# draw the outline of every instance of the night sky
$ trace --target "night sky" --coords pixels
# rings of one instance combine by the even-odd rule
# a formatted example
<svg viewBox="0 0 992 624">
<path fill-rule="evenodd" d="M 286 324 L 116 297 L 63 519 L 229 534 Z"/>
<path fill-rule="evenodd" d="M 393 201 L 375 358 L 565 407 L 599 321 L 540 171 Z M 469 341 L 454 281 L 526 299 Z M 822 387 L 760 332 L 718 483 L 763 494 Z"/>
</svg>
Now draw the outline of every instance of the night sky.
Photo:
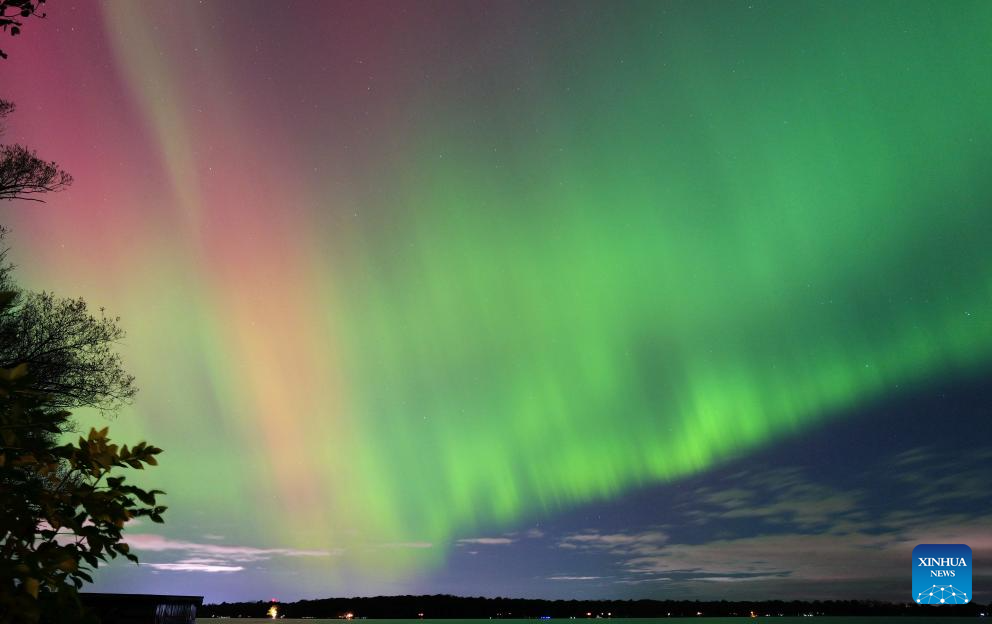
<svg viewBox="0 0 992 624">
<path fill-rule="evenodd" d="M 143 564 L 116 563 L 97 574 L 96 591 L 203 594 L 207 601 L 412 593 L 557 597 L 910 599 L 910 551 L 918 543 L 966 543 L 975 551 L 975 600 L 992 601 L 992 424 L 992 2 L 761 2 L 260 2 L 55 2 L 3 46 L 0 95 L 18 104 L 4 139 L 28 144 L 72 173 L 76 184 L 42 204 L 3 206 L 21 282 L 106 307 L 129 333 L 122 353 L 142 392 L 110 425 L 116 440 L 148 439 L 166 452 L 140 482 L 168 491 L 166 525 L 134 524 L 127 533 Z"/>
</svg>

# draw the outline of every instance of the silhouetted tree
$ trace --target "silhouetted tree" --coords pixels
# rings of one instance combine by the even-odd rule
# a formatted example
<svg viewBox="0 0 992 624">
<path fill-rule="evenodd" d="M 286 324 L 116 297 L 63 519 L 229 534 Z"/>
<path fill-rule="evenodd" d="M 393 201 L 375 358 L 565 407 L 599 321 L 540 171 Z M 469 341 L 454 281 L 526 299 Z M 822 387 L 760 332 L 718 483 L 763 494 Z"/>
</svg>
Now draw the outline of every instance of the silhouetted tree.
<svg viewBox="0 0 992 624">
<path fill-rule="evenodd" d="M 39 622 L 84 622 L 77 590 L 91 580 L 90 572 L 103 562 L 121 556 L 137 561 L 124 541 L 123 528 L 130 519 L 145 517 L 159 523 L 166 508 L 157 503 L 158 490 L 147 491 L 125 483 L 120 470 L 155 465 L 159 449 L 142 441 L 130 448 L 111 443 L 107 428 L 94 429 L 74 443 L 59 444 L 71 414 L 66 409 L 84 406 L 112 411 L 134 395 L 133 377 L 126 374 L 113 347 L 124 335 L 115 318 L 91 315 L 83 299 L 63 299 L 46 292 L 32 293 L 16 287 L 6 249 L 0 249 L 0 624 L 35 624 Z M 0 149 L 0 199 L 38 200 L 32 195 L 59 190 L 72 181 L 55 163 L 45 163 L 24 147 L 3 145 Z M 14 108 L 9 102 L 0 100 L 0 123 Z M 0 0 L 5 8 L 13 2 Z"/>
<path fill-rule="evenodd" d="M 60 409 L 91 407 L 104 411 L 113 411 L 131 399 L 136 392 L 134 377 L 125 372 L 120 357 L 113 349 L 126 334 L 118 325 L 119 318 L 105 316 L 102 308 L 97 315 L 91 314 L 84 299 L 59 298 L 48 292 L 23 292 L 17 289 L 10 276 L 11 266 L 5 263 L 0 269 L 0 286 L 6 286 L 5 292 L 11 293 L 12 300 L 0 314 L 0 368 L 10 368 L 19 364 L 27 364 L 32 374 L 24 383 L 24 388 L 48 395 L 50 407 Z M 0 253 L 0 262 L 6 254 L 5 250 Z"/>
<path fill-rule="evenodd" d="M 65 407 L 83 405 L 110 408 L 116 396 L 133 394 L 132 378 L 124 374 L 117 356 L 110 350 L 112 340 L 123 334 L 111 319 L 98 320 L 87 314 L 83 300 L 60 300 L 47 293 L 23 293 L 15 287 L 5 250 L 0 253 L 0 350 L 11 364 L 0 365 L 0 623 L 35 623 L 43 616 L 46 621 L 77 622 L 82 616 L 76 592 L 99 563 L 120 555 L 134 559 L 123 539 L 122 529 L 129 519 L 146 516 L 159 523 L 165 508 L 156 503 L 157 491 L 145 491 L 125 483 L 119 469 L 154 465 L 159 449 L 142 442 L 130 449 L 110 443 L 107 429 L 93 430 L 73 444 L 58 444 L 70 416 Z"/>
<path fill-rule="evenodd" d="M 160 449 L 142 442 L 131 448 L 110 443 L 107 428 L 94 429 L 74 443 L 58 445 L 55 438 L 68 414 L 52 408 L 47 395 L 26 389 L 30 368 L 22 364 L 12 368 L 0 368 L 0 624 L 33 624 L 44 616 L 45 621 L 79 622 L 82 614 L 76 591 L 86 582 L 93 582 L 89 573 L 101 563 L 118 556 L 138 561 L 123 541 L 123 528 L 129 520 L 145 516 L 158 523 L 165 508 L 157 504 L 156 497 L 161 491 L 148 491 L 126 484 L 120 470 L 155 465 Z"/>
<path fill-rule="evenodd" d="M 0 29 L 14 37 L 20 34 L 24 19 L 33 17 L 44 18 L 45 14 L 38 11 L 47 0 L 0 0 Z M 7 55 L 0 48 L 0 58 L 6 59 Z"/>
<path fill-rule="evenodd" d="M 0 148 L 0 199 L 12 200 L 21 199 L 32 201 L 42 201 L 40 195 L 51 192 L 57 192 L 71 185 L 72 177 L 54 162 L 41 160 L 33 150 L 18 144 L 2 144 Z M 0 137 L 5 129 L 6 118 L 15 110 L 14 103 L 0 98 Z"/>
<path fill-rule="evenodd" d="M 13 266 L 7 260 L 7 248 L 0 250 L 0 287 L 3 292 L 13 293 L 13 298 L 0 314 L 0 367 L 10 368 L 18 364 L 27 364 L 32 372 L 26 388 L 48 394 L 52 408 L 66 409 L 93 407 L 103 410 L 113 410 L 130 400 L 135 393 L 134 378 L 124 372 L 120 359 L 112 348 L 124 337 L 117 318 L 91 314 L 84 300 L 59 298 L 48 292 L 23 292 L 12 281 Z M 54 163 L 41 160 L 31 151 L 21 145 L 0 145 L 0 199 L 20 199 L 40 201 L 39 194 L 61 190 L 73 182 L 71 176 Z M 13 103 L 0 99 L 0 123 L 15 109 Z M 7 233 L 0 227 L 0 240 Z"/>
<path fill-rule="evenodd" d="M 130 448 L 111 443 L 107 428 L 94 429 L 74 443 L 59 443 L 71 415 L 65 408 L 86 405 L 109 410 L 134 394 L 133 378 L 125 374 L 111 346 L 123 335 L 113 319 L 92 317 L 83 300 L 59 299 L 48 293 L 24 293 L 15 287 L 5 252 L 0 252 L 0 352 L 5 360 L 0 366 L 0 624 L 34 624 L 38 622 L 84 622 L 77 590 L 92 579 L 89 573 L 104 561 L 121 556 L 137 561 L 124 541 L 123 528 L 129 520 L 145 516 L 158 523 L 165 508 L 155 500 L 160 491 L 147 491 L 126 483 L 120 470 L 155 465 L 159 449 L 142 441 Z"/>
</svg>

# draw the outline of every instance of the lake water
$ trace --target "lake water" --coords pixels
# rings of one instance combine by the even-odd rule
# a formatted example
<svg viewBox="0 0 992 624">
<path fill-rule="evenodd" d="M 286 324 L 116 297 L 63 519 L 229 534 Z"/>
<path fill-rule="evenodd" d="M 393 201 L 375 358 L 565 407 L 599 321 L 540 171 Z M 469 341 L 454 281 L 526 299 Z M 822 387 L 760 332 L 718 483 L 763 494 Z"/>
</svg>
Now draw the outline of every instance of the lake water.
<svg viewBox="0 0 992 624">
<path fill-rule="evenodd" d="M 686 624 L 690 622 L 697 624 L 739 624 L 754 623 L 795 624 L 815 622 L 822 624 L 833 622 L 845 624 L 958 624 L 976 619 L 992 622 L 984 618 L 950 617 L 936 615 L 932 617 L 818 617 L 814 618 L 798 617 L 759 617 L 753 620 L 744 617 L 712 618 L 643 618 L 633 619 L 611 618 L 635 624 Z M 426 619 L 418 621 L 427 624 L 476 624 L 490 620 L 468 619 L 444 619 L 432 620 Z M 277 620 L 280 622 L 302 624 L 342 624 L 341 619 L 285 619 Z M 369 620 L 353 621 L 372 624 L 410 624 L 419 620 Z M 536 619 L 520 620 L 496 620 L 502 624 L 535 624 L 541 621 Z M 272 623 L 272 619 L 243 619 L 233 618 L 232 620 L 241 623 Z M 198 624 L 217 624 L 218 619 L 208 618 L 199 618 Z M 567 622 L 567 618 L 559 618 L 551 621 Z"/>
</svg>

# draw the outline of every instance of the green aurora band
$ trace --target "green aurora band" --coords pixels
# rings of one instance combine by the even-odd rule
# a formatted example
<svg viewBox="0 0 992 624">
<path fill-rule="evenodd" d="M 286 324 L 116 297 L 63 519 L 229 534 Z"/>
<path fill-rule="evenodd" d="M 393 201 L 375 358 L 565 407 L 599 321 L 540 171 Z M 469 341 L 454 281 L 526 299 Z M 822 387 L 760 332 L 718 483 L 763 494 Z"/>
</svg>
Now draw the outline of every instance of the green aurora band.
<svg viewBox="0 0 992 624">
<path fill-rule="evenodd" d="M 168 451 L 152 482 L 170 492 L 170 527 L 213 528 L 198 510 L 209 510 L 226 535 L 253 534 L 278 545 L 345 548 L 333 565 L 399 573 L 441 563 L 454 539 L 487 530 L 506 530 L 566 508 L 707 470 L 888 395 L 983 371 L 992 357 L 992 177 L 992 2 L 642 3 L 561 5 L 570 18 L 512 50 L 460 42 L 467 60 L 397 105 L 394 127 L 372 129 L 366 177 L 309 175 L 309 164 L 342 162 L 341 145 L 296 145 L 307 165 L 280 179 L 278 157 L 247 173 L 286 186 L 262 193 L 274 199 L 303 187 L 291 209 L 246 204 L 230 222 L 232 244 L 199 238 L 215 204 L 187 178 L 205 169 L 196 148 L 207 132 L 179 114 L 193 95 L 230 104 L 227 133 L 245 137 L 241 155 L 281 141 L 279 120 L 255 119 L 228 96 L 239 56 L 204 48 L 211 80 L 183 83 L 198 70 L 170 60 L 169 45 L 136 3 L 108 3 L 106 20 L 118 64 L 171 177 L 176 207 L 149 227 L 134 282 L 104 300 L 129 323 L 129 357 L 144 389 L 131 418 L 121 418 L 119 438 L 141 433 Z M 433 543 L 433 548 L 373 548 L 375 544 Z M 173 344 L 192 327 L 197 337 L 190 347 Z M 239 449 L 259 447 L 256 470 Z M 170 300 L 149 306 L 170 283 Z M 168 23 L 178 33 L 205 27 Z M 274 136 L 250 138 L 263 125 Z"/>
<path fill-rule="evenodd" d="M 488 522 L 499 524 L 701 471 L 877 397 L 966 372 L 987 362 L 992 344 L 989 306 L 992 283 L 992 216 L 987 169 L 991 135 L 990 5 L 961 5 L 935 16 L 936 5 L 904 3 L 846 11 L 825 4 L 779 5 L 780 14 L 749 20 L 741 6 L 711 6 L 711 22 L 680 23 L 657 33 L 658 20 L 622 18 L 607 26 L 609 45 L 560 52 L 578 70 L 547 87 L 548 101 L 506 106 L 497 113 L 524 129 L 512 130 L 491 119 L 481 103 L 467 111 L 446 110 L 399 175 L 399 188 L 381 201 L 382 212 L 364 220 L 336 289 L 344 305 L 333 311 L 347 345 L 349 373 L 369 453 L 363 469 L 380 514 L 406 535 L 438 539 Z"/>
</svg>

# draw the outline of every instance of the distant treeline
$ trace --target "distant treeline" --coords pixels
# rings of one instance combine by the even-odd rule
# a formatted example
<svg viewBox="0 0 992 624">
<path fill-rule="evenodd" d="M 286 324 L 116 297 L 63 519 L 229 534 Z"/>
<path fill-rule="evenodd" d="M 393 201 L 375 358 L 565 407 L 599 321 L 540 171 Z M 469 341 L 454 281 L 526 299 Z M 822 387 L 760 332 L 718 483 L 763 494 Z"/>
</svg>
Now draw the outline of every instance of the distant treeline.
<svg viewBox="0 0 992 624">
<path fill-rule="evenodd" d="M 800 616 L 806 614 L 833 616 L 974 616 L 989 612 L 989 607 L 975 604 L 934 606 L 853 600 L 849 601 L 673 601 L 643 600 L 556 600 L 468 597 L 432 595 L 428 596 L 386 596 L 362 598 L 330 598 L 278 604 L 278 615 L 290 618 L 345 618 L 349 614 L 356 619 L 426 619 L 483 618 L 506 619 L 551 617 L 556 618 L 649 618 L 705 616 L 726 617 L 749 617 L 752 612 L 760 616 Z M 198 617 L 265 617 L 272 603 L 260 601 L 203 605 Z"/>
</svg>

